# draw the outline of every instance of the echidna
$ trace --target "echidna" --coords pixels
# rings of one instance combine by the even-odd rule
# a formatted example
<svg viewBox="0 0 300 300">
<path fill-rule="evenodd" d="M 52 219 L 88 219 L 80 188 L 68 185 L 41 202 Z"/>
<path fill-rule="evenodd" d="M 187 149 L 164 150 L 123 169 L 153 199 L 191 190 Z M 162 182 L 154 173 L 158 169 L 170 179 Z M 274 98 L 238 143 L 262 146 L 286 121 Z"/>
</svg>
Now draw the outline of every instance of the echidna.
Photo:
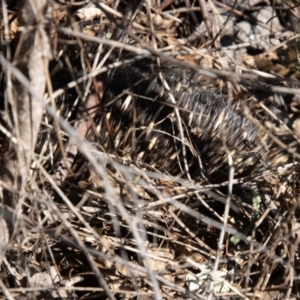
<svg viewBox="0 0 300 300">
<path fill-rule="evenodd" d="M 242 112 L 237 101 L 233 101 L 216 89 L 203 90 L 199 81 L 175 68 L 161 68 L 156 72 L 149 66 L 140 63 L 129 67 L 122 67 L 114 71 L 107 81 L 102 106 L 106 113 L 106 118 L 110 127 L 108 131 L 103 118 L 100 123 L 101 143 L 109 151 L 115 150 L 121 156 L 129 157 L 134 161 L 140 161 L 168 174 L 186 176 L 188 172 L 191 178 L 196 180 L 205 177 L 214 182 L 228 178 L 228 153 L 232 155 L 236 176 L 246 175 L 285 163 L 291 159 L 291 155 L 277 145 L 259 126 L 252 123 Z M 292 147 L 297 148 L 297 144 L 289 134 L 280 138 Z M 169 89 L 163 83 L 163 78 L 168 83 Z M 183 162 L 187 162 L 188 168 Z"/>
</svg>

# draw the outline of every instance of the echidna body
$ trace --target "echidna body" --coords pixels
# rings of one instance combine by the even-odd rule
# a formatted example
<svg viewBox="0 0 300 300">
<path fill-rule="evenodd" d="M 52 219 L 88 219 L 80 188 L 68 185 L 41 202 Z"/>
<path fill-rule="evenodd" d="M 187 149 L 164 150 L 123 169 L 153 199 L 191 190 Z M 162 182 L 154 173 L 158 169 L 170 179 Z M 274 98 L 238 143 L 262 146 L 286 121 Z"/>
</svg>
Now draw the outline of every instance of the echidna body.
<svg viewBox="0 0 300 300">
<path fill-rule="evenodd" d="M 116 150 L 120 156 L 130 157 L 134 161 L 140 161 L 168 174 L 186 176 L 188 171 L 191 177 L 196 180 L 205 176 L 212 181 L 217 181 L 227 178 L 228 168 L 228 154 L 232 155 L 236 175 L 240 176 L 263 170 L 288 161 L 290 156 L 272 141 L 265 132 L 255 125 L 242 114 L 236 102 L 229 100 L 227 96 L 221 94 L 217 89 L 203 90 L 198 82 L 186 77 L 176 69 L 160 69 L 162 76 L 160 77 L 148 67 L 139 65 L 117 69 L 107 82 L 103 103 L 111 133 L 109 134 L 102 118 L 101 125 L 101 143 L 105 146 L 107 151 Z M 170 88 L 169 92 L 163 85 L 161 78 L 165 78 Z M 188 169 L 184 165 L 184 155 L 185 151 Z M 287 143 L 291 142 L 291 137 L 285 137 Z M 173 95 L 176 105 L 171 101 Z M 181 118 L 175 112 L 176 107 Z M 182 139 L 185 143 L 183 148 Z"/>
</svg>

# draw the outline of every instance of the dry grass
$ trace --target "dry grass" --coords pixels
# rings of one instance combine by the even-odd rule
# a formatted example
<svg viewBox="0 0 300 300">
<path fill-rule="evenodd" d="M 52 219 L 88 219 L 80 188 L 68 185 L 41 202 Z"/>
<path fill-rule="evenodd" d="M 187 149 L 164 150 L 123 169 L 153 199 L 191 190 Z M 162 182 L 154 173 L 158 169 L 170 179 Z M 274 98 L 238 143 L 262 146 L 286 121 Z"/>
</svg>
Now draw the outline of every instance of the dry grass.
<svg viewBox="0 0 300 300">
<path fill-rule="evenodd" d="M 215 1 L 101 1 L 52 1 L 45 5 L 40 1 L 28 0 L 21 4 L 2 1 L 1 12 L 0 95 L 1 107 L 0 137 L 1 173 L 1 229 L 0 252 L 1 267 L 0 286 L 3 299 L 210 299 L 300 299 L 299 282 L 299 152 L 299 114 L 298 29 L 299 9 L 291 0 L 271 6 L 263 1 L 255 8 L 245 8 L 240 0 L 234 8 Z M 173 107 L 178 126 L 177 136 L 183 155 L 181 176 L 172 173 L 156 160 L 139 159 L 143 148 L 134 154 L 108 145 L 115 142 L 113 120 L 123 120 L 121 115 L 111 115 L 106 105 L 107 84 L 119 86 L 113 80 L 116 70 L 124 70 L 124 81 L 131 91 L 129 72 L 137 64 L 149 70 L 138 81 L 166 69 L 194 75 L 189 87 L 217 91 L 227 96 L 237 109 L 259 129 L 259 135 L 264 135 L 275 150 L 263 153 L 281 153 L 279 158 L 267 157 L 274 165 L 244 174 L 235 174 L 235 155 L 232 151 L 223 157 L 222 165 L 229 165 L 222 182 L 205 175 L 205 168 L 195 176 L 189 172 L 189 136 L 181 118 L 182 109 L 171 96 L 177 93 L 171 90 L 169 106 Z M 162 89 L 167 92 L 170 81 L 163 71 L 160 75 Z M 258 12 L 273 11 L 273 17 L 265 23 Z M 251 31 L 245 27 L 232 31 L 240 24 L 251 24 Z M 125 100 L 133 93 L 125 93 L 118 98 Z M 133 143 L 128 149 L 138 149 Z M 284 154 L 286 161 L 278 162 Z M 263 142 L 258 136 L 260 148 Z M 221 151 L 222 145 L 215 152 Z"/>
</svg>

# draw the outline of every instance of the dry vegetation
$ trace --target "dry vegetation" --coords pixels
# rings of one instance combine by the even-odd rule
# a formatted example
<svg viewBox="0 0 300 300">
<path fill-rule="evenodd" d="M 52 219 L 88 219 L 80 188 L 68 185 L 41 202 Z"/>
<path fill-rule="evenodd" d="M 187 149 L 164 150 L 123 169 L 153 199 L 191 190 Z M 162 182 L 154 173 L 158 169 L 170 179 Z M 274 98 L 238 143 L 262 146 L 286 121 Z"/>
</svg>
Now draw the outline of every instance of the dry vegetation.
<svg viewBox="0 0 300 300">
<path fill-rule="evenodd" d="M 1 106 L 0 136 L 1 176 L 0 262 L 1 266 L 0 281 L 1 299 L 271 299 L 300 299 L 298 284 L 300 278 L 299 237 L 299 165 L 298 140 L 300 136 L 299 109 L 299 39 L 300 9 L 296 0 L 275 1 L 159 0 L 48 1 L 34 0 L 13 1 L 1 0 L 0 100 Z M 125 108 L 133 91 L 120 97 L 114 88 L 128 82 L 137 65 L 147 69 L 134 80 L 142 80 L 148 76 L 159 76 L 163 92 L 168 92 L 178 126 L 177 139 L 184 154 L 190 139 L 183 114 L 172 95 L 180 95 L 173 86 L 167 71 L 193 75 L 186 85 L 198 93 L 200 89 L 211 91 L 211 116 L 219 103 L 216 94 L 222 94 L 233 103 L 232 108 L 249 120 L 258 131 L 256 146 L 264 149 L 264 154 L 247 174 L 237 172 L 234 149 L 220 141 L 207 146 L 215 153 L 220 153 L 221 167 L 228 166 L 221 181 L 205 171 L 212 167 L 202 156 L 203 172 L 189 173 L 189 154 L 183 155 L 181 176 L 164 167 L 168 158 L 163 147 L 159 152 L 154 144 L 163 145 L 165 140 L 152 139 L 153 145 L 146 151 L 138 139 L 126 148 L 107 146 L 116 140 L 115 128 L 125 112 L 116 113 L 109 111 L 105 103 L 119 96 Z M 263 147 L 262 134 L 272 145 L 272 151 Z M 132 128 L 121 121 L 124 137 Z M 146 130 L 151 130 L 151 121 L 145 121 Z M 140 119 L 134 110 L 129 117 Z M 201 161 L 197 152 L 192 156 Z M 146 98 L 148 91 L 141 91 Z"/>
</svg>

